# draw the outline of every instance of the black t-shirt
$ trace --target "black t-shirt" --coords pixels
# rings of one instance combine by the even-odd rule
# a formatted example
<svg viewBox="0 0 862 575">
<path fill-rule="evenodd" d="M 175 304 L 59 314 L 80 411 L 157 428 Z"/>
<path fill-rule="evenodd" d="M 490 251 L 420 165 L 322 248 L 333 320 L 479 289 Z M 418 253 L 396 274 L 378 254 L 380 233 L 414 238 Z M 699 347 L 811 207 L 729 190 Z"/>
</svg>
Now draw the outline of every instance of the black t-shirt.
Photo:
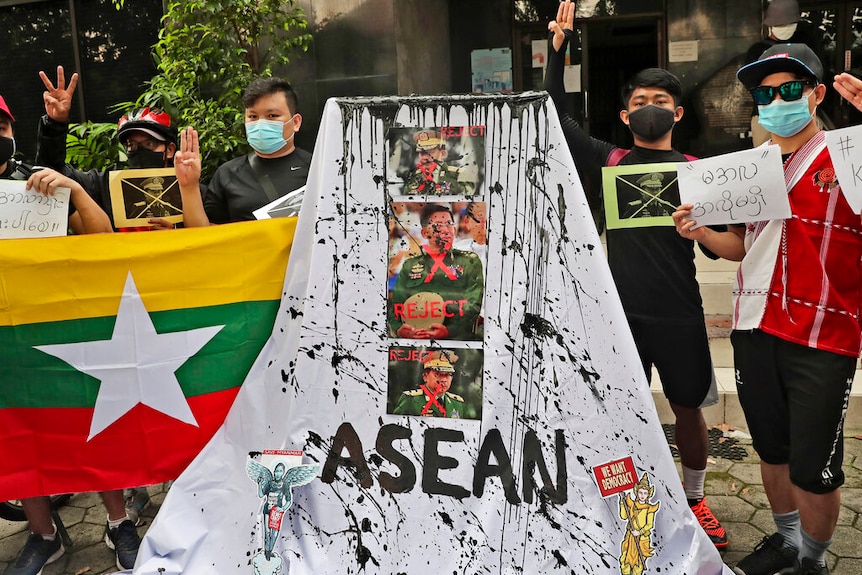
<svg viewBox="0 0 862 575">
<path fill-rule="evenodd" d="M 673 225 L 641 228 L 609 229 L 606 234 L 609 264 L 626 313 L 633 318 L 649 320 L 657 323 L 698 324 L 703 322 L 702 301 L 696 276 L 696 268 L 694 262 L 694 242 L 680 236 Z M 620 161 L 620 165 L 629 165 L 688 161 L 683 154 L 675 150 L 653 150 L 636 147 Z"/>
<path fill-rule="evenodd" d="M 694 261 L 694 241 L 681 237 L 673 226 L 612 229 L 606 233 L 609 265 L 627 316 L 656 323 L 683 324 L 702 324 L 704 320 L 701 298 Z M 565 48 L 555 53 L 549 42 L 549 57 L 544 86 L 554 101 L 565 137 L 579 173 L 588 173 L 608 164 L 609 157 L 618 146 L 587 136 L 573 118 L 563 109 L 564 93 L 562 80 Z M 619 161 L 620 165 L 644 164 L 689 161 L 683 154 L 675 150 L 652 150 L 636 146 Z M 586 190 L 590 207 L 604 210 L 601 186 Z M 709 257 L 716 258 L 713 254 L 703 250 Z"/>
<path fill-rule="evenodd" d="M 267 158 L 253 157 L 254 167 L 250 163 L 251 154 L 230 160 L 218 168 L 209 183 L 204 199 L 204 207 L 210 222 L 218 224 L 256 219 L 252 212 L 276 199 L 268 196 L 261 182 L 261 178 L 268 178 L 278 198 L 305 185 L 307 178 L 312 156 L 309 152 L 296 148 L 291 154 L 277 158 Z"/>
</svg>

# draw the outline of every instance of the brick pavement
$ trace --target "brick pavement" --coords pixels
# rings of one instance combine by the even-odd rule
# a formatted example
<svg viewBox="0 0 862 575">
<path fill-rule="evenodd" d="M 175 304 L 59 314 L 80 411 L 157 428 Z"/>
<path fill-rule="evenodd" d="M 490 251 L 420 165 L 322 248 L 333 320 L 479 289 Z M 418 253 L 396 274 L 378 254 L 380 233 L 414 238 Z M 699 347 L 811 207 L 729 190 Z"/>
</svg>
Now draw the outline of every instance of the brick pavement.
<svg viewBox="0 0 862 575">
<path fill-rule="evenodd" d="M 714 427 L 706 486 L 709 505 L 727 528 L 730 546 L 722 553 L 726 563 L 732 565 L 749 552 L 762 537 L 773 532 L 774 528 L 760 479 L 759 461 L 746 438 L 727 438 Z M 60 560 L 44 569 L 43 575 L 95 575 L 115 572 L 114 555 L 103 543 L 105 513 L 98 496 L 94 494 L 78 494 L 60 511 L 74 544 Z M 849 430 L 845 442 L 845 471 L 847 481 L 842 491 L 842 506 L 837 529 L 828 556 L 829 571 L 834 575 L 862 575 L 862 445 L 862 430 Z M 25 524 L 0 520 L 0 573 L 14 557 L 26 537 Z M 145 533 L 165 495 L 167 483 L 149 487 L 152 504 L 143 514 L 144 525 L 138 528 L 141 535 Z M 730 443 L 732 449 L 716 448 Z"/>
</svg>

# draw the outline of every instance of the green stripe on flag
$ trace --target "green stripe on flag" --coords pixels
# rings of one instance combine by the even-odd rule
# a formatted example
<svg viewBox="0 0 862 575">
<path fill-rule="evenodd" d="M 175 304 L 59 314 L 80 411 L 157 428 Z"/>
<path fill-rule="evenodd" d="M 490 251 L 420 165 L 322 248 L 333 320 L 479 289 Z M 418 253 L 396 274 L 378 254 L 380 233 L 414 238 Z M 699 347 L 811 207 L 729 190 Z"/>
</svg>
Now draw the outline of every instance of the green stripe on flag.
<svg viewBox="0 0 862 575">
<path fill-rule="evenodd" d="M 38 345 L 63 344 L 111 339 L 116 317 L 101 317 L 4 327 L 0 328 L 0 408 L 30 408 L 49 407 L 90 408 L 94 406 L 99 387 L 99 381 L 77 370 L 62 360 L 33 348 Z M 176 374 L 185 395 L 191 397 L 232 388 L 241 385 L 249 369 L 272 332 L 272 328 L 280 301 L 271 300 L 243 302 L 198 308 L 179 309 L 149 313 L 157 333 L 167 333 L 220 325 L 226 326 L 195 355 L 177 370 Z"/>
</svg>

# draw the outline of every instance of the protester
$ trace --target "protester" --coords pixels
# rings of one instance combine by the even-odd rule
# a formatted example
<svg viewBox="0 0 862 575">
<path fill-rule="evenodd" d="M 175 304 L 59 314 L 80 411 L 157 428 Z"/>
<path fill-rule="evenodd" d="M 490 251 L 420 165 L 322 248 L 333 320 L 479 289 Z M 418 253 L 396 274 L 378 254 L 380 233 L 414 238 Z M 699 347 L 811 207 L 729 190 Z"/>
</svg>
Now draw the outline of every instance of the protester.
<svg viewBox="0 0 862 575">
<path fill-rule="evenodd" d="M 200 173 L 200 150 L 197 131 L 186 129 L 181 135 L 181 149 L 176 160 L 191 169 L 184 172 L 180 185 L 183 194 L 184 218 L 187 227 L 251 220 L 255 220 L 254 211 L 304 186 L 306 182 L 312 154 L 295 146 L 294 137 L 300 128 L 303 119 L 297 112 L 297 95 L 287 81 L 279 78 L 256 78 L 243 92 L 242 99 L 245 110 L 245 126 L 248 142 L 254 151 L 229 161 L 218 168 L 209 183 L 203 202 L 198 202 Z"/>
<path fill-rule="evenodd" d="M 820 56 L 817 47 L 819 43 L 814 35 L 807 28 L 799 26 L 802 20 L 798 0 L 771 0 L 764 11 L 763 24 L 767 29 L 767 37 L 753 44 L 746 53 L 745 63 L 749 64 L 757 60 L 764 51 L 777 43 L 804 43 L 813 49 Z M 751 124 L 752 143 L 756 147 L 768 140 L 770 135 L 759 123 L 757 106 L 753 106 Z M 822 120 L 819 126 L 824 127 Z"/>
<path fill-rule="evenodd" d="M 27 180 L 26 187 L 47 195 L 54 195 L 57 188 L 63 187 L 71 189 L 71 200 L 79 221 L 81 233 L 108 233 L 112 231 L 111 223 L 107 215 L 77 182 L 53 170 L 43 169 L 34 171 L 33 167 L 11 158 L 9 140 L 14 142 L 13 124 L 14 118 L 4 99 L 0 95 L 0 159 L 8 153 L 10 157 L 3 160 L 0 170 L 3 179 Z M 14 561 L 7 566 L 3 575 L 38 575 L 43 566 L 56 560 L 63 554 L 64 550 L 51 516 L 50 499 L 46 496 L 21 499 L 21 505 L 28 520 L 30 534 Z M 108 512 L 105 541 L 117 553 L 117 564 L 121 569 L 133 567 L 140 541 L 134 526 L 126 515 L 122 491 L 111 491 L 100 494 Z"/>
<path fill-rule="evenodd" d="M 829 573 L 824 559 L 837 523 L 843 474 L 843 427 L 846 407 L 860 350 L 860 286 L 862 282 L 862 222 L 847 203 L 836 180 L 824 133 L 817 125 L 813 114 L 826 95 L 821 60 L 805 44 L 778 44 L 764 52 L 757 61 L 741 68 L 736 76 L 751 93 L 760 111 L 760 120 L 772 134 L 771 143 L 780 145 L 792 216 L 788 219 L 754 223 L 722 233 L 706 228 L 693 229 L 692 204 L 683 205 L 673 216 L 680 235 L 701 242 L 726 259 L 741 261 L 733 290 L 734 308 L 732 340 L 738 393 L 761 465 L 763 483 L 777 529 L 736 565 L 734 571 L 741 575 L 760 575 L 791 571 L 799 575 L 820 575 Z M 840 93 L 855 103 L 862 84 L 840 74 L 835 81 Z"/>
<path fill-rule="evenodd" d="M 707 427 L 700 407 L 715 382 L 694 260 L 694 242 L 679 236 L 671 226 L 607 229 L 607 248 L 610 267 L 648 380 L 654 364 L 659 374 L 664 391 L 676 418 L 676 444 L 680 453 L 685 494 L 692 511 L 715 546 L 722 549 L 728 545 L 725 531 L 706 503 L 704 493 L 708 447 Z M 677 78 L 665 70 L 653 68 L 641 71 L 624 86 L 620 118 L 631 130 L 635 144 L 632 150 L 623 150 L 611 144 L 588 137 L 565 110 L 563 82 L 564 60 L 567 44 L 573 36 L 575 3 L 567 0 L 560 4 L 556 21 L 550 21 L 549 55 L 545 83 L 559 114 L 566 139 L 579 171 L 601 166 L 684 162 L 689 159 L 672 147 L 673 128 L 683 115 L 681 86 Z"/>
<path fill-rule="evenodd" d="M 90 170 L 86 172 L 77 169 L 65 162 L 69 115 L 72 99 L 78 80 L 78 74 L 73 74 L 67 87 L 63 67 L 58 65 L 56 87 L 42 70 L 39 74 L 46 89 L 43 95 L 46 113 L 39 122 L 36 162 L 62 172 L 82 185 L 93 197 L 96 202 L 109 216 L 116 231 L 140 231 L 141 228 L 117 228 L 114 222 L 108 170 Z M 133 111 L 121 117 L 118 122 L 117 137 L 127 150 L 129 168 L 171 168 L 177 145 L 177 129 L 170 115 L 156 108 L 145 107 Z M 150 218 L 148 222 L 153 230 L 173 229 L 175 225 L 162 218 Z M 77 217 L 73 215 L 69 222 L 74 230 L 78 231 Z"/>
</svg>

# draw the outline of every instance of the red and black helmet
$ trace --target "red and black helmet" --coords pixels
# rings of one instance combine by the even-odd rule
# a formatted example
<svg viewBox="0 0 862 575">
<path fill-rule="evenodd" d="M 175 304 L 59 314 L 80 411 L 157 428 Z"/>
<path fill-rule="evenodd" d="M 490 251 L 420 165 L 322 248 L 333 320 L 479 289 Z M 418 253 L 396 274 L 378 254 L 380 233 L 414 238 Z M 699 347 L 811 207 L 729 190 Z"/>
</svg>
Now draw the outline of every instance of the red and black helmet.
<svg viewBox="0 0 862 575">
<path fill-rule="evenodd" d="M 127 134 L 132 131 L 142 131 L 161 141 L 165 141 L 176 144 L 178 137 L 178 130 L 170 115 L 161 109 L 148 107 L 133 110 L 119 119 L 117 133 L 119 141 L 123 144 Z"/>
</svg>

